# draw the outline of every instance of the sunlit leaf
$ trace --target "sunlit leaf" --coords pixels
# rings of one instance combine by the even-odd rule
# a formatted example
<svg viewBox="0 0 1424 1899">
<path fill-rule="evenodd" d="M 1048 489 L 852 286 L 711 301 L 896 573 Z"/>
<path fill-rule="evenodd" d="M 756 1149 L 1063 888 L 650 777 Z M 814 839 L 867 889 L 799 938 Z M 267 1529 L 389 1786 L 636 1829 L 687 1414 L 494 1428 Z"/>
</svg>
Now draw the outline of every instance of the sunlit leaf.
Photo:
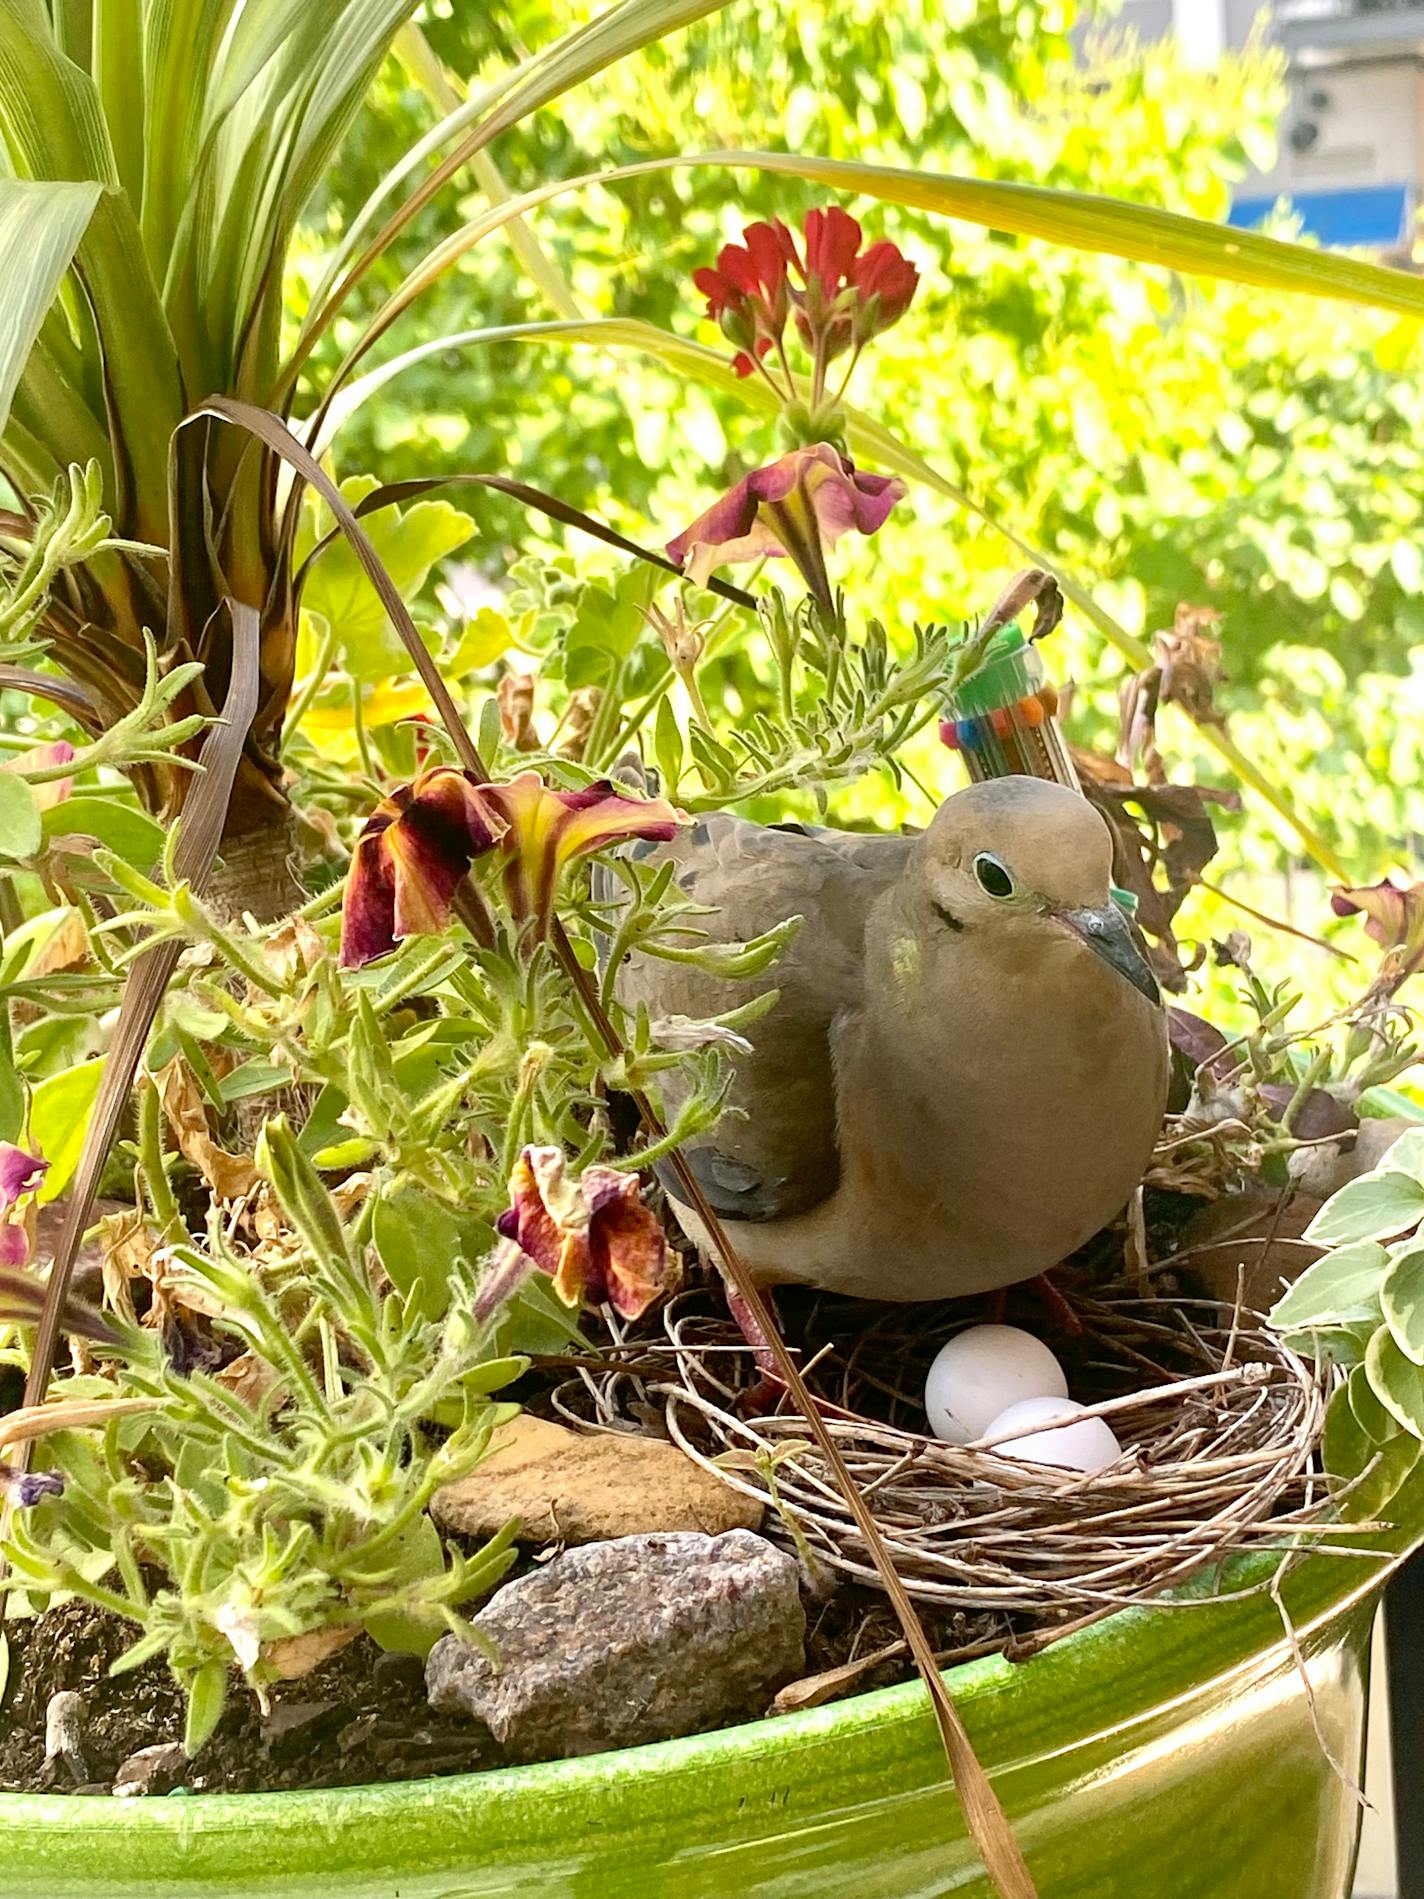
<svg viewBox="0 0 1424 1899">
<path fill-rule="evenodd" d="M 317 556 L 304 584 L 303 605 L 334 628 L 341 667 L 363 681 L 381 680 L 405 671 L 408 663 L 403 643 L 392 630 L 378 596 L 344 540 L 331 541 Z M 390 508 L 368 518 L 367 531 L 373 546 L 402 595 L 410 601 L 418 594 L 436 563 L 468 541 L 476 529 L 473 519 L 443 500 L 426 500 L 404 509 Z M 318 504 L 308 511 L 304 535 L 297 545 L 299 562 L 331 524 Z M 353 506 L 378 485 L 375 477 L 359 476 L 341 483 L 342 496 Z"/>
</svg>

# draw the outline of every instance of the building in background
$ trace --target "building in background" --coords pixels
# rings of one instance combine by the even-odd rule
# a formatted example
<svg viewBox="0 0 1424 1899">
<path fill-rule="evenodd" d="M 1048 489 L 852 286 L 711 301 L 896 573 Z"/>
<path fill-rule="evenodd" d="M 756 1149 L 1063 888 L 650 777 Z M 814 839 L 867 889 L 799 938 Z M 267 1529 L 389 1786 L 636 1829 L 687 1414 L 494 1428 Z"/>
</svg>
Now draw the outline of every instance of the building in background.
<svg viewBox="0 0 1424 1899">
<path fill-rule="evenodd" d="M 1329 245 L 1366 247 L 1407 263 L 1424 176 L 1424 0 L 1180 0 L 1124 0 L 1120 20 L 1148 41 L 1174 33 L 1193 62 L 1210 66 L 1224 51 L 1245 46 L 1259 21 L 1267 40 L 1280 47 L 1288 60 L 1290 97 L 1282 124 L 1277 165 L 1268 173 L 1253 173 L 1238 187 L 1231 222 L 1248 227 L 1261 221 L 1281 196 L 1290 199 L 1308 231 Z"/>
</svg>

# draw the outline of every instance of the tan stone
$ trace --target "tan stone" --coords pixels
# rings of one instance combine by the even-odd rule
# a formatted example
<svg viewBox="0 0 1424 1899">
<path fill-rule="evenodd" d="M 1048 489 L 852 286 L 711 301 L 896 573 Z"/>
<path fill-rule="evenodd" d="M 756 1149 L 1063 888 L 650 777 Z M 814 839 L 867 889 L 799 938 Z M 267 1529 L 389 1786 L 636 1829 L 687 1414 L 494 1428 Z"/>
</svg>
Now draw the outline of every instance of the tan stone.
<svg viewBox="0 0 1424 1899">
<path fill-rule="evenodd" d="M 494 1449 L 470 1475 L 437 1491 L 430 1514 L 445 1528 L 473 1535 L 491 1535 L 512 1518 L 521 1519 L 520 1542 L 582 1544 L 644 1533 L 698 1531 L 714 1536 L 735 1528 L 756 1529 L 762 1520 L 762 1506 L 707 1472 L 670 1442 L 630 1435 L 580 1434 L 543 1419 L 523 1414 L 497 1433 Z"/>
</svg>

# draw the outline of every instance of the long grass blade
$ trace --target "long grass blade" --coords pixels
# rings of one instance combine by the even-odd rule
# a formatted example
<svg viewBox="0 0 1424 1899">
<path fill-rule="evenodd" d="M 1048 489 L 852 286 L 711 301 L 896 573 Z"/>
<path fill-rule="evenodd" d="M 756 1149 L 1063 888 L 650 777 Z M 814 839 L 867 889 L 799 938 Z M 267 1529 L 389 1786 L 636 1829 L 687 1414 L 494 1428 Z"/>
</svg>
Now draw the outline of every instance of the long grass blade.
<svg viewBox="0 0 1424 1899">
<path fill-rule="evenodd" d="M 81 1238 L 89 1222 L 101 1174 L 128 1098 L 150 1028 L 182 948 L 181 938 L 159 941 L 136 959 L 127 983 L 47 1285 L 24 1391 L 25 1406 L 43 1403 L 64 1323 L 65 1307 Z M 232 671 L 221 722 L 209 730 L 199 754 L 199 768 L 187 799 L 173 866 L 175 877 L 201 892 L 211 873 L 245 739 L 257 709 L 259 689 L 259 616 L 253 608 L 229 600 L 224 605 L 232 620 Z"/>
<path fill-rule="evenodd" d="M 873 1515 L 760 1292 L 680 1152 L 674 1148 L 669 1160 L 690 1200 L 704 1220 L 722 1271 L 763 1330 L 791 1399 L 801 1411 L 864 1539 L 927 1688 L 947 1759 L 970 1834 L 1003 1899 L 1037 1899 L 1036 1888 L 1001 1805 L 979 1760 L 937 1666 L 934 1650 Z M 429 689 L 461 762 L 483 780 L 488 770 L 417 631 L 409 611 L 340 490 L 277 416 L 228 399 L 210 398 L 204 410 L 249 430 L 320 494 L 329 507 Z M 561 922 L 555 920 L 553 942 L 557 957 L 612 1058 L 627 1052 Z M 639 1090 L 633 1097 L 650 1140 L 664 1139 L 667 1131 L 652 1101 Z"/>
<path fill-rule="evenodd" d="M 0 431 L 2 435 L 18 383 L 103 189 L 97 181 L 38 181 L 0 177 L 0 255 L 10 260 L 0 292 Z"/>
<path fill-rule="evenodd" d="M 336 371 L 336 386 L 422 292 L 486 236 L 554 199 L 595 185 L 606 186 L 672 170 L 702 167 L 759 170 L 813 180 L 1014 234 L 1038 237 L 1069 247 L 1105 253 L 1186 273 L 1224 279 L 1273 290 L 1315 295 L 1424 318 L 1424 280 L 1403 271 L 1153 208 L 1072 192 L 790 154 L 723 150 L 694 154 L 674 154 L 549 183 L 485 210 L 433 247 L 378 310 Z M 370 252 L 388 239 L 383 231 Z"/>
</svg>

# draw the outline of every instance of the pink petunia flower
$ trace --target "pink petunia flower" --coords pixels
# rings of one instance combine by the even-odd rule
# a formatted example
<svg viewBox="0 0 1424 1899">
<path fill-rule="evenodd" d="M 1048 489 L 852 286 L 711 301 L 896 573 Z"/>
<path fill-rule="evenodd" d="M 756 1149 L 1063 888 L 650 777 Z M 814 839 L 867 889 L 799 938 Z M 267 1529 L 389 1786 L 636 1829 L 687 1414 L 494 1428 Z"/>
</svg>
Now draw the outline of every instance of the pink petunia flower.
<svg viewBox="0 0 1424 1899">
<path fill-rule="evenodd" d="M 847 532 L 875 533 L 907 490 L 901 479 L 862 472 L 827 442 L 795 450 L 747 476 L 666 546 L 668 555 L 699 585 L 720 565 L 782 555 L 796 562 L 811 591 L 829 614 L 833 603 L 823 555 Z"/>
</svg>

